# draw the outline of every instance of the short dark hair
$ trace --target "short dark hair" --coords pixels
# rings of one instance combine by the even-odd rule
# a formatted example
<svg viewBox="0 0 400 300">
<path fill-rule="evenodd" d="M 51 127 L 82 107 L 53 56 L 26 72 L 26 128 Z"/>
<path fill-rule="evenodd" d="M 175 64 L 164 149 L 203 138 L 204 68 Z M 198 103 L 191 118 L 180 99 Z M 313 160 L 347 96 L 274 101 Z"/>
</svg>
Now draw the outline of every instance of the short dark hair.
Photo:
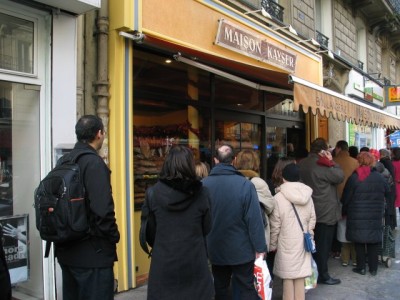
<svg viewBox="0 0 400 300">
<path fill-rule="evenodd" d="M 349 152 L 350 156 L 356 159 L 358 154 L 359 153 L 358 148 L 357 146 L 350 146 L 349 148 Z"/>
<path fill-rule="evenodd" d="M 229 144 L 224 144 L 219 147 L 216 152 L 216 156 L 217 160 L 221 163 L 227 164 L 231 164 L 233 161 L 235 157 L 234 151 L 232 146 L 228 145 Z M 220 149 L 225 148 L 224 152 Z"/>
<path fill-rule="evenodd" d="M 394 148 L 392 148 L 392 153 L 394 162 L 395 161 L 399 161 L 400 159 L 400 148 L 396 147 Z"/>
<path fill-rule="evenodd" d="M 75 127 L 75 131 L 77 139 L 80 142 L 87 143 L 92 142 L 95 138 L 99 130 L 104 131 L 104 126 L 102 120 L 98 116 L 92 115 L 83 115 L 78 121 Z"/>
<path fill-rule="evenodd" d="M 344 151 L 348 151 L 349 149 L 348 142 L 344 140 L 340 140 L 336 143 L 336 147 Z"/>
<path fill-rule="evenodd" d="M 174 145 L 170 150 L 163 164 L 160 174 L 160 179 L 168 180 L 179 179 L 195 180 L 197 178 L 195 168 L 195 162 L 194 157 L 192 151 L 188 147 L 179 145 Z"/>
<path fill-rule="evenodd" d="M 318 137 L 320 138 L 316 138 L 311 144 L 310 148 L 310 152 L 314 153 L 318 153 L 322 150 L 327 150 L 328 148 L 328 146 L 326 140 L 324 138 Z"/>
</svg>

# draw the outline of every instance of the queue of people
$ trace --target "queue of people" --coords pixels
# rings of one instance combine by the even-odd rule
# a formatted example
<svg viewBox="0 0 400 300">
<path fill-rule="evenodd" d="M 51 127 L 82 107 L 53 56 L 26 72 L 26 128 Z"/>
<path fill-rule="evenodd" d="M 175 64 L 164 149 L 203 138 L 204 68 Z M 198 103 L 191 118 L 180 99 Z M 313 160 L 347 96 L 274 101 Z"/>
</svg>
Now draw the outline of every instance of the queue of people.
<svg viewBox="0 0 400 300">
<path fill-rule="evenodd" d="M 345 141 L 338 141 L 333 151 L 329 151 L 328 143 L 320 137 L 312 142 L 308 156 L 297 161 L 294 157 L 279 158 L 267 183 L 259 176 L 260 158 L 254 150 L 242 150 L 237 155 L 229 144 L 218 147 L 214 159 L 215 165 L 212 169 L 204 163 L 196 162 L 191 154 L 181 146 L 173 146 L 165 162 L 160 180 L 153 189 L 152 197 L 146 197 L 145 205 L 151 205 L 155 211 L 153 257 L 149 274 L 148 299 L 166 299 L 173 294 L 176 300 L 186 297 L 190 287 L 192 299 L 259 299 L 253 283 L 254 260 L 260 256 L 266 258 L 271 275 L 283 279 L 283 299 L 305 299 L 304 279 L 312 274 L 311 260 L 315 260 L 318 270 L 318 284 L 338 285 L 342 281 L 329 275 L 328 262 L 334 240 L 339 240 L 342 263 L 344 267 L 352 263 L 354 273 L 365 275 L 367 268 L 371 275 L 377 276 L 378 255 L 382 234 L 382 218 L 395 228 L 395 206 L 400 207 L 400 193 L 395 193 L 400 186 L 400 149 L 393 151 L 393 161 L 388 150 L 362 149 L 358 152 Z M 316 247 L 316 252 L 312 254 L 304 249 L 303 228 L 311 235 Z M 191 183 L 196 182 L 196 189 L 186 189 L 185 178 Z M 197 275 L 187 274 L 186 270 L 195 270 Z M 164 185 L 164 191 L 156 187 Z"/>
</svg>

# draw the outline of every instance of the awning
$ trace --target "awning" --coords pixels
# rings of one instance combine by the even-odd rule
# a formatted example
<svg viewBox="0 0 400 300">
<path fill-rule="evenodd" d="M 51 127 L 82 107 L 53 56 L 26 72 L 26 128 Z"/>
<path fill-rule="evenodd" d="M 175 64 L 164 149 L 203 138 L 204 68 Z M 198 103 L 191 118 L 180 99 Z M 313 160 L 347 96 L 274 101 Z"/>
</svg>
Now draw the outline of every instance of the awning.
<svg viewBox="0 0 400 300">
<path fill-rule="evenodd" d="M 400 117 L 396 116 L 377 108 L 368 105 L 341 94 L 299 78 L 289 75 L 289 81 L 293 83 L 294 87 L 293 93 L 294 97 L 294 110 L 298 111 L 301 104 L 305 113 L 306 113 L 310 110 L 314 115 L 318 113 L 323 116 L 330 117 L 339 120 L 351 122 L 356 124 L 374 127 L 381 127 L 393 129 L 400 129 Z"/>
</svg>

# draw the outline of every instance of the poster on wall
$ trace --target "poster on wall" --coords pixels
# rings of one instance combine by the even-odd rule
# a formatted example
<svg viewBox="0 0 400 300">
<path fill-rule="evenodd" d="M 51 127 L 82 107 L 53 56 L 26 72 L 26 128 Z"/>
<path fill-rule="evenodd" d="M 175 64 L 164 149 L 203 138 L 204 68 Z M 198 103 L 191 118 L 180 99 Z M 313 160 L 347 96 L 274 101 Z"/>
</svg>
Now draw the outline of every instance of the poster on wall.
<svg viewBox="0 0 400 300">
<path fill-rule="evenodd" d="M 389 135 L 390 140 L 391 144 L 392 149 L 393 148 L 400 147 L 400 131 L 395 131 L 395 132 Z"/>
<path fill-rule="evenodd" d="M 9 270 L 12 284 L 14 284 L 28 280 L 28 271 L 29 267 L 28 260 L 28 213 L 23 215 L 19 215 L 4 217 L 0 217 L 0 229 L 3 233 L 3 247 L 5 254 L 6 260 Z"/>
</svg>

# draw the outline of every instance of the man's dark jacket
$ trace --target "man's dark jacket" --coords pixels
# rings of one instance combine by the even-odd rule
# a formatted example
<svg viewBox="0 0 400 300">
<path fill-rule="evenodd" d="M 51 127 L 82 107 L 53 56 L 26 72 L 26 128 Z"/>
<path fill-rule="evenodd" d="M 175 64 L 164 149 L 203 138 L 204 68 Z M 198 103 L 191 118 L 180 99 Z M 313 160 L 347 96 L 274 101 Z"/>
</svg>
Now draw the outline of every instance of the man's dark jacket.
<svg viewBox="0 0 400 300">
<path fill-rule="evenodd" d="M 203 179 L 203 185 L 209 189 L 211 202 L 212 222 L 212 228 L 207 237 L 207 244 L 211 263 L 215 265 L 235 265 L 247 263 L 255 259 L 255 252 L 261 253 L 266 251 L 266 245 L 264 229 L 257 193 L 253 183 L 245 177 L 231 165 L 219 163 L 211 171 L 208 177 Z"/>
<path fill-rule="evenodd" d="M 114 206 L 110 181 L 110 170 L 95 150 L 89 145 L 84 143 L 78 142 L 71 152 L 72 156 L 76 151 L 89 150 L 94 154 L 85 154 L 80 157 L 77 162 L 80 167 L 86 192 L 86 199 L 89 205 L 89 218 L 91 226 L 90 238 L 71 242 L 65 245 L 56 245 L 56 255 L 60 263 L 68 266 L 84 268 L 101 268 L 112 267 L 115 260 L 117 260 L 116 247 L 120 237 L 115 217 Z"/>
<path fill-rule="evenodd" d="M 11 300 L 12 298 L 11 291 L 11 287 L 10 276 L 8 268 L 6 261 L 5 253 L 3 248 L 3 244 L 2 240 L 3 236 L 2 228 L 0 225 L 0 300 Z"/>
</svg>

